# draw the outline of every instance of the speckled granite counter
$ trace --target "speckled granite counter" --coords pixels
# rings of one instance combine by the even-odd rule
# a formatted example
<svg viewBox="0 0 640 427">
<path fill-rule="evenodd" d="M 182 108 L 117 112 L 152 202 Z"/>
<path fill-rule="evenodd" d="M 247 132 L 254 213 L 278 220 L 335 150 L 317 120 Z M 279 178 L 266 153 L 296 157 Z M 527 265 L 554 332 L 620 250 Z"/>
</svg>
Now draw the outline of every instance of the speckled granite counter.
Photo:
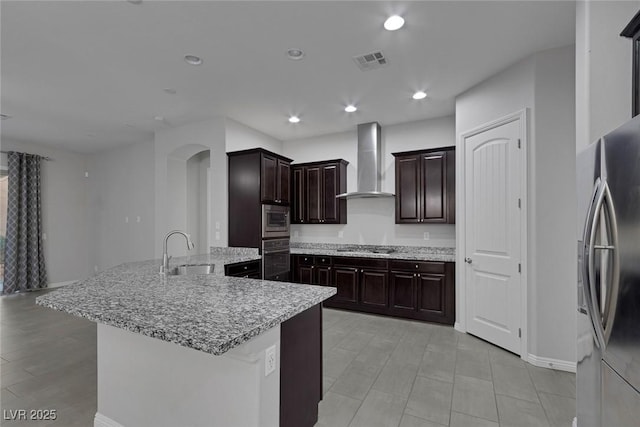
<svg viewBox="0 0 640 427">
<path fill-rule="evenodd" d="M 123 264 L 105 271 L 91 278 L 59 289 L 36 299 L 37 304 L 118 328 L 216 355 L 220 355 L 332 296 L 336 293 L 336 288 L 228 277 L 224 277 L 224 264 L 246 261 L 259 258 L 254 254 L 213 253 L 214 254 L 172 259 L 171 264 L 207 262 L 215 264 L 215 274 L 166 277 L 158 273 L 160 260 Z"/>
<path fill-rule="evenodd" d="M 372 245 L 330 244 L 300 243 L 291 243 L 291 254 L 316 255 L 320 255 L 342 257 L 361 257 L 368 258 L 399 259 L 427 261 L 455 262 L 455 248 L 435 247 L 390 246 Z M 384 250 L 387 249 L 392 249 L 396 252 L 388 253 L 372 253 L 371 250 Z M 349 251 L 343 251 L 346 249 L 353 249 Z"/>
</svg>

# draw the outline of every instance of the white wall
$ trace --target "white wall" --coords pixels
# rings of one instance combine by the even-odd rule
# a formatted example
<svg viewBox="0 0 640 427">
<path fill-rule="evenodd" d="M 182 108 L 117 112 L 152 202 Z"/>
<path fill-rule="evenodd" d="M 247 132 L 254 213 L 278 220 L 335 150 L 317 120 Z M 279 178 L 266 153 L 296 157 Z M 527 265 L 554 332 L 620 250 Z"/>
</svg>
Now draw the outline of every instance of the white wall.
<svg viewBox="0 0 640 427">
<path fill-rule="evenodd" d="M 100 271 L 124 262 L 149 259 L 153 258 L 154 252 L 153 242 L 155 218 L 154 205 L 154 150 L 153 141 L 149 140 L 130 145 L 88 155 L 87 169 L 89 173 L 89 193 L 87 209 L 90 222 L 88 260 L 90 271 Z"/>
<path fill-rule="evenodd" d="M 347 224 L 336 225 L 316 224 L 292 225 L 292 242 L 311 242 L 357 244 L 382 244 L 416 246 L 455 246 L 455 226 L 443 224 L 417 225 L 409 224 L 395 225 L 395 198 L 379 198 L 377 199 L 353 199 L 347 201 Z M 382 127 L 382 149 L 384 153 L 383 170 L 383 191 L 395 193 L 395 168 L 394 157 L 390 153 L 449 146 L 455 145 L 455 135 L 454 118 L 451 116 Z M 355 128 L 353 131 L 284 142 L 282 154 L 292 159 L 297 163 L 336 159 L 346 159 L 349 163 L 347 170 L 347 191 L 355 191 L 357 186 L 357 137 Z M 429 240 L 424 240 L 424 232 L 429 232 Z M 343 238 L 339 237 L 339 232 L 343 232 Z"/>
<path fill-rule="evenodd" d="M 231 119 L 225 117 L 225 137 L 226 151 L 231 152 L 255 148 L 262 148 L 273 152 L 277 154 L 281 154 L 283 147 L 283 142 L 272 137 Z"/>
<path fill-rule="evenodd" d="M 227 190 L 227 159 L 225 147 L 225 118 L 215 118 L 205 121 L 157 131 L 155 135 L 155 202 L 156 221 L 155 230 L 155 256 L 159 258 L 162 254 L 162 241 L 165 234 L 174 228 L 185 229 L 187 225 L 186 212 L 186 184 L 179 189 L 169 188 L 172 181 L 168 161 L 169 157 L 179 158 L 184 162 L 193 155 L 208 148 L 210 154 L 210 169 L 208 191 L 211 202 L 209 241 L 212 245 L 227 246 L 228 213 Z M 170 241 L 169 254 L 180 255 L 186 253 L 186 245 L 177 238 Z M 220 230 L 216 230 L 215 223 L 220 224 Z"/>
<path fill-rule="evenodd" d="M 86 165 L 86 156 L 78 153 L 34 144 L 2 139 L 2 150 L 11 150 L 51 157 L 51 161 L 42 161 L 42 204 L 43 232 L 47 237 L 43 243 L 49 284 L 82 279 L 89 276 L 87 249 L 88 223 L 86 208 L 88 185 L 85 175 Z"/>
<path fill-rule="evenodd" d="M 578 151 L 631 118 L 632 64 L 632 42 L 629 38 L 620 37 L 620 33 L 640 8 L 640 1 L 581 1 L 577 3 L 576 38 L 577 53 L 576 88 L 577 118 L 576 116 L 577 143 L 576 147 Z"/>
<path fill-rule="evenodd" d="M 570 46 L 537 53 L 517 63 L 460 95 L 456 101 L 456 132 L 458 136 L 480 125 L 525 108 L 529 111 L 528 186 L 527 214 L 529 218 L 528 241 L 528 350 L 533 356 L 575 363 L 575 227 L 575 86 L 574 47 Z M 460 228 L 465 216 L 463 208 L 464 193 L 461 189 L 458 193 L 457 227 Z M 457 296 L 464 286 L 465 263 L 457 262 Z M 458 248 L 463 246 L 464 234 L 458 231 Z M 465 311 L 457 300 L 457 316 Z M 464 184 L 458 176 L 458 190 Z M 458 151 L 465 149 L 458 140 Z M 466 255 L 458 253 L 459 261 Z M 458 168 L 464 167 L 459 161 Z"/>
<path fill-rule="evenodd" d="M 533 182 L 535 189 L 535 202 L 532 221 L 536 260 L 534 282 L 536 286 L 537 318 L 537 338 L 532 353 L 539 356 L 575 362 L 576 316 L 575 312 L 577 279 L 576 252 L 577 237 L 575 233 L 577 195 L 576 190 L 575 141 L 575 46 L 543 51 L 536 55 L 535 106 L 536 117 L 535 128 L 535 158 Z"/>
</svg>

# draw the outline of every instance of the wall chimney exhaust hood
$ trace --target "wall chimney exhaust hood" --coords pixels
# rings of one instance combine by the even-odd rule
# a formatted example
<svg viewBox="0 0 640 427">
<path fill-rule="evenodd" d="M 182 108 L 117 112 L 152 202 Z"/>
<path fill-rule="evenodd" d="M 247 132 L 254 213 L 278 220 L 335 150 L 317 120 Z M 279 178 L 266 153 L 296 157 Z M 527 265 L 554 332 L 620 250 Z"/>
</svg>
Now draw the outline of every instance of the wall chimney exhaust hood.
<svg viewBox="0 0 640 427">
<path fill-rule="evenodd" d="M 359 198 L 370 198 L 395 197 L 393 193 L 382 192 L 382 164 L 383 154 L 381 148 L 381 127 L 376 121 L 371 123 L 359 124 L 357 128 L 357 191 L 345 193 L 335 196 L 338 198 L 344 198 L 348 199 Z"/>
</svg>

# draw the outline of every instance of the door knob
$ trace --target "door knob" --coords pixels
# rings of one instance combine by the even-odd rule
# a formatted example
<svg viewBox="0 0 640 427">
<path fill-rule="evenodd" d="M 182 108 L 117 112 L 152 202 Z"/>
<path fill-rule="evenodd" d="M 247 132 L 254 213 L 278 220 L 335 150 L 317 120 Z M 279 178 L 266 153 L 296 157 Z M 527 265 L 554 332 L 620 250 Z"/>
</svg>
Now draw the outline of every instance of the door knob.
<svg viewBox="0 0 640 427">
<path fill-rule="evenodd" d="M 465 260 L 466 263 L 471 264 L 472 264 L 472 259 L 468 257 L 466 257 Z"/>
</svg>

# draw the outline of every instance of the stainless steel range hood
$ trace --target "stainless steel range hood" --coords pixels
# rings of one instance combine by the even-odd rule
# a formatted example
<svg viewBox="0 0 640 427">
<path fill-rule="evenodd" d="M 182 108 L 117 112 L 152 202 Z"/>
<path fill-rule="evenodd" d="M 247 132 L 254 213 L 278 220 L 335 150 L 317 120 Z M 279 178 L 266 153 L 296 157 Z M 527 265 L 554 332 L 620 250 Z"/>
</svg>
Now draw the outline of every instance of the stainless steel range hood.
<svg viewBox="0 0 640 427">
<path fill-rule="evenodd" d="M 382 191 L 382 164 L 383 154 L 381 148 L 381 127 L 376 121 L 371 123 L 359 124 L 357 128 L 357 191 L 345 193 L 335 196 L 338 198 L 344 198 L 348 199 L 357 198 L 369 198 L 394 197 L 394 194 Z"/>
</svg>

